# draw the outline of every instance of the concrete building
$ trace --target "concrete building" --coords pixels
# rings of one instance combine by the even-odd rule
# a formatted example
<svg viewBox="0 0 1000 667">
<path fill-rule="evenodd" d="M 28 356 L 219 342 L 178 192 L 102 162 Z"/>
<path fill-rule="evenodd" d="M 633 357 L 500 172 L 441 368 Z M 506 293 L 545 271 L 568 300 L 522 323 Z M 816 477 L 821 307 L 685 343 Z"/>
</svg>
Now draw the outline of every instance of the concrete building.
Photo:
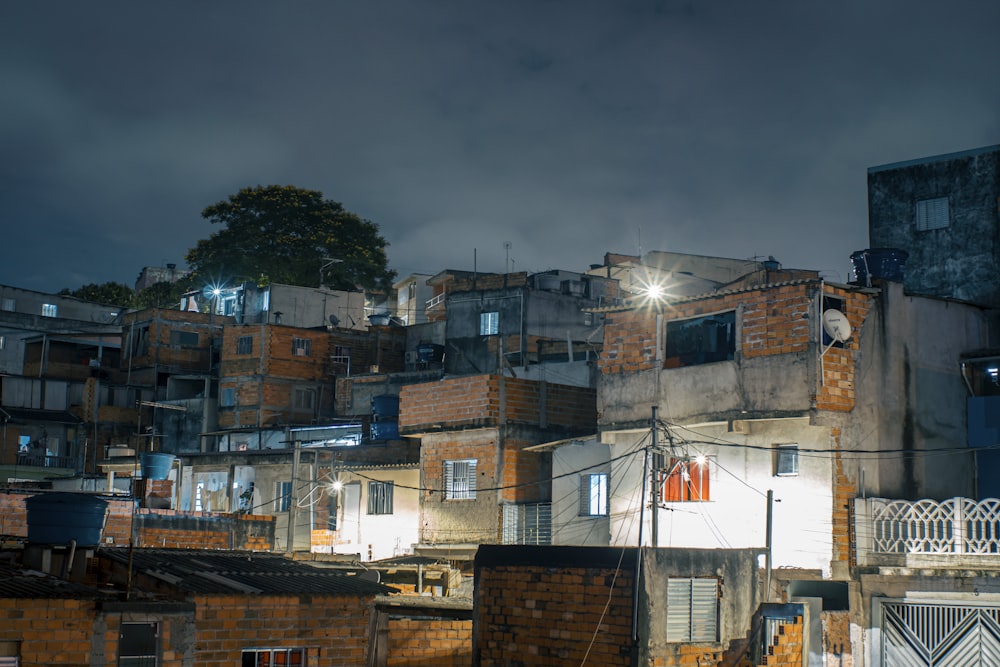
<svg viewBox="0 0 1000 667">
<path fill-rule="evenodd" d="M 1000 304 L 1000 144 L 960 152 L 871 167 L 868 172 L 869 237 L 872 248 L 899 249 L 908 253 L 904 282 L 907 293 L 947 297 L 996 307 Z"/>
</svg>

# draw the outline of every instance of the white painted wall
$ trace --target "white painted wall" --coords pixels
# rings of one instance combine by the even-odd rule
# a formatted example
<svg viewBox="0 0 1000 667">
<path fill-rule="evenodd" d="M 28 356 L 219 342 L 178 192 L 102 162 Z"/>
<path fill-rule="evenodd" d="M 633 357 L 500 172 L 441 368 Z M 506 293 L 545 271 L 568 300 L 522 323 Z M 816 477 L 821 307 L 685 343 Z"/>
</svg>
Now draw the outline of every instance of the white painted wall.
<svg viewBox="0 0 1000 667">
<path fill-rule="evenodd" d="M 552 452 L 552 543 L 559 545 L 604 546 L 610 545 L 610 517 L 580 516 L 580 475 L 586 473 L 611 473 L 609 446 L 592 438 L 563 445 Z"/>
<path fill-rule="evenodd" d="M 360 492 L 357 525 L 349 525 L 344 519 L 345 504 L 339 502 L 338 530 L 335 535 L 334 552 L 346 554 L 359 554 L 362 561 L 379 560 L 413 553 L 413 547 L 418 542 L 419 516 L 419 489 L 420 480 L 419 467 L 415 465 L 411 467 L 391 467 L 339 470 L 335 477 L 344 484 L 358 484 Z M 392 514 L 368 514 L 368 484 L 372 480 L 394 482 Z"/>
</svg>

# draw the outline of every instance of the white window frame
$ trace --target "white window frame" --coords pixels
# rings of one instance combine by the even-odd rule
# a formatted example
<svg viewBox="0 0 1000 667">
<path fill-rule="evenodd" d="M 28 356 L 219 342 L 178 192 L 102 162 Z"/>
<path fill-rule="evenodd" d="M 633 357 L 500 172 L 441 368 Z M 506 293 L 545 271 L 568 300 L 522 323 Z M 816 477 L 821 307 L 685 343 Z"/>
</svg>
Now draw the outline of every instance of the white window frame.
<svg viewBox="0 0 1000 667">
<path fill-rule="evenodd" d="M 476 498 L 476 477 L 477 459 L 459 459 L 457 460 L 445 460 L 444 465 L 445 493 L 445 500 L 467 500 Z"/>
<path fill-rule="evenodd" d="M 948 197 L 935 197 L 915 201 L 915 222 L 917 231 L 927 231 L 946 228 L 950 226 L 950 209 Z"/>
<path fill-rule="evenodd" d="M 713 643 L 718 641 L 718 629 L 719 581 L 715 578 L 667 578 L 667 606 L 666 639 L 667 643 Z"/>
<path fill-rule="evenodd" d="M 393 507 L 394 485 L 394 481 L 384 481 L 370 480 L 368 484 L 367 514 L 372 515 L 389 515 L 393 514 Z"/>
<path fill-rule="evenodd" d="M 288 512 L 291 504 L 292 481 L 277 480 L 275 484 L 274 504 L 275 512 Z"/>
<path fill-rule="evenodd" d="M 780 477 L 790 477 L 799 475 L 799 449 L 797 444 L 776 445 L 775 472 L 775 476 Z"/>
<path fill-rule="evenodd" d="M 42 303 L 41 314 L 44 317 L 58 317 L 58 307 L 56 304 Z"/>
<path fill-rule="evenodd" d="M 579 516 L 592 517 L 605 517 L 609 515 L 608 505 L 609 501 L 608 479 L 609 475 L 605 473 L 585 473 L 580 475 L 580 499 Z"/>
<path fill-rule="evenodd" d="M 292 352 L 294 356 L 304 356 L 306 357 L 311 356 L 311 339 L 305 338 L 299 338 L 295 337 L 292 341 Z"/>
<path fill-rule="evenodd" d="M 499 335 L 499 311 L 491 311 L 489 312 L 484 312 L 480 314 L 480 336 Z"/>
</svg>

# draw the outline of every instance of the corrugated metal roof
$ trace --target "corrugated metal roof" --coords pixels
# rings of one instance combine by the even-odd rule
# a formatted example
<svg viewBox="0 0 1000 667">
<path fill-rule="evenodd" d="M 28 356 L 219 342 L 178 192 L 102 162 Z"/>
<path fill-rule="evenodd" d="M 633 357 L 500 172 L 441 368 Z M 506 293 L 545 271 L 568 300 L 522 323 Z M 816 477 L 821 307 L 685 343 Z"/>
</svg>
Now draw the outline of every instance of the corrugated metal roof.
<svg viewBox="0 0 1000 667">
<path fill-rule="evenodd" d="M 11 564 L 0 563 L 0 598 L 15 599 L 63 599 L 67 598 L 82 599 L 100 599 L 108 597 L 97 589 L 71 582 L 33 570 L 27 570 Z"/>
<path fill-rule="evenodd" d="M 83 421 L 68 411 L 32 409 L 8 407 L 4 407 L 0 409 L 0 418 L 4 421 L 12 421 L 18 423 L 31 423 L 42 422 L 72 424 L 79 424 Z"/>
<path fill-rule="evenodd" d="M 136 572 L 158 579 L 187 592 L 206 594 L 298 594 L 375 595 L 395 592 L 392 588 L 340 569 L 323 569 L 276 554 L 253 552 L 154 550 L 136 549 L 132 557 L 132 565 Z M 127 567 L 129 559 L 128 549 L 104 549 L 99 554 Z"/>
</svg>

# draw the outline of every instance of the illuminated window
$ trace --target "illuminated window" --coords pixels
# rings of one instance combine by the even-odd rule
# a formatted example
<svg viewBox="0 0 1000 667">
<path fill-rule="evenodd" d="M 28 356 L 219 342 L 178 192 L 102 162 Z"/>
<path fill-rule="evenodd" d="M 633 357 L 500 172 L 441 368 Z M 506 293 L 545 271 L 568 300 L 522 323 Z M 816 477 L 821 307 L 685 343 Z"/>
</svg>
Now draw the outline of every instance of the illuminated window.
<svg viewBox="0 0 1000 667">
<path fill-rule="evenodd" d="M 47 317 L 57 317 L 58 309 L 57 305 L 53 304 L 42 304 L 42 316 Z"/>
<path fill-rule="evenodd" d="M 304 338 L 293 338 L 292 347 L 294 356 L 311 356 L 311 340 Z"/>
<path fill-rule="evenodd" d="M 306 665 L 305 648 L 269 648 L 261 649 L 243 649 L 241 663 L 242 667 L 301 667 Z"/>
<path fill-rule="evenodd" d="M 672 368 L 697 365 L 734 359 L 736 344 L 736 329 L 735 310 L 707 316 L 689 319 L 669 321 L 666 326 L 665 367 Z"/>
<path fill-rule="evenodd" d="M 607 473 L 599 473 L 595 474 L 580 474 L 580 503 L 579 516 L 608 516 L 608 477 Z"/>
<path fill-rule="evenodd" d="M 675 643 L 715 642 L 718 638 L 718 580 L 714 578 L 667 578 L 667 609 L 666 634 L 667 642 Z"/>
<path fill-rule="evenodd" d="M 6 337 L 4 336 L 0 336 L 0 350 L 4 350 L 6 347 Z"/>
<path fill-rule="evenodd" d="M 227 388 L 223 388 L 220 393 L 220 407 L 233 407 L 235 404 L 235 389 L 231 387 Z"/>
<path fill-rule="evenodd" d="M 499 313 L 495 311 L 491 312 L 485 312 L 480 314 L 480 335 L 497 335 L 499 332 Z"/>
<path fill-rule="evenodd" d="M 445 488 L 445 500 L 476 499 L 476 459 L 466 459 L 464 460 L 450 460 L 444 462 Z"/>
<path fill-rule="evenodd" d="M 158 637 L 158 624 L 154 622 L 144 623 L 124 623 L 120 626 L 118 667 L 155 667 L 159 664 L 157 643 Z"/>
<path fill-rule="evenodd" d="M 372 515 L 393 514 L 393 499 L 394 483 L 390 481 L 386 482 L 378 481 L 370 481 L 368 484 L 368 494 L 367 513 Z"/>
<path fill-rule="evenodd" d="M 253 344 L 253 337 L 248 335 L 246 336 L 239 336 L 237 344 L 237 355 L 247 355 L 252 354 Z"/>
<path fill-rule="evenodd" d="M 926 231 L 936 229 L 947 228 L 949 225 L 949 201 L 947 197 L 938 197 L 916 201 L 916 227 L 918 231 Z"/>
<path fill-rule="evenodd" d="M 659 470 L 660 497 L 663 502 L 695 502 L 711 500 L 710 492 L 711 470 L 713 466 L 713 460 L 709 457 L 701 458 L 670 458 L 668 467 Z"/>
</svg>

